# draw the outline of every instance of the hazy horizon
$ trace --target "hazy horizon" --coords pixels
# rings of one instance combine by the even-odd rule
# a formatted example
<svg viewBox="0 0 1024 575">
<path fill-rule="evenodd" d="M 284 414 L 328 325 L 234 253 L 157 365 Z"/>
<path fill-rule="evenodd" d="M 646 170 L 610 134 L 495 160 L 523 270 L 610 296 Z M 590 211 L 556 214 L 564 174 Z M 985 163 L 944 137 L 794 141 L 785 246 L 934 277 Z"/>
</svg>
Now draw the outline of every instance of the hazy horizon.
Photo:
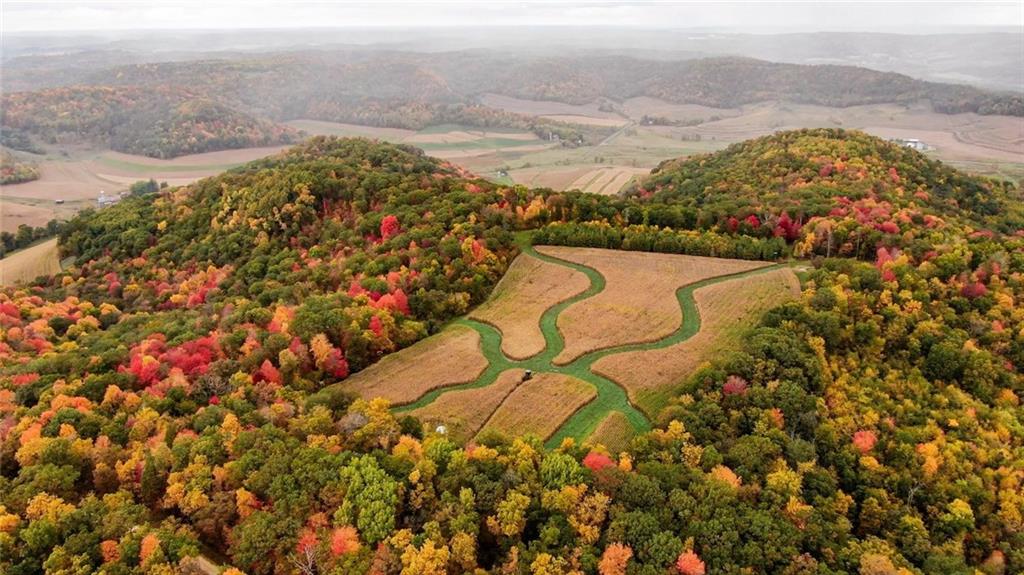
<svg viewBox="0 0 1024 575">
<path fill-rule="evenodd" d="M 199 31 L 379 28 L 540 27 L 601 27 L 760 33 L 819 32 L 875 32 L 913 34 L 1010 31 L 1024 24 L 1024 1 L 969 2 L 750 2 L 513 2 L 473 3 L 458 1 L 428 2 L 248 2 L 228 1 L 200 2 L 179 0 L 167 2 L 108 1 L 69 2 L 65 1 L 3 2 L 3 32 L 9 34 L 42 33 L 79 33 L 152 31 Z"/>
</svg>

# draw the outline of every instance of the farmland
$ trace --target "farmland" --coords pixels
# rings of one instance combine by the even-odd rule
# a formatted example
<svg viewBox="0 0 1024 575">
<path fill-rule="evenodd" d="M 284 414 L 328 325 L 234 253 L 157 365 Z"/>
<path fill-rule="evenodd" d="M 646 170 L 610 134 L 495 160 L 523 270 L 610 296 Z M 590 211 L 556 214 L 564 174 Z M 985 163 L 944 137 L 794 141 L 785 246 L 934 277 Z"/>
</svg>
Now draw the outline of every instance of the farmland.
<svg viewBox="0 0 1024 575">
<path fill-rule="evenodd" d="M 678 288 L 707 278 L 749 270 L 766 265 L 761 262 L 648 253 L 619 252 L 588 248 L 571 248 L 548 246 L 537 249 L 543 254 L 577 263 L 596 270 L 603 276 L 606 285 L 599 294 L 571 306 L 558 319 L 557 327 L 565 339 L 565 350 L 554 359 L 556 364 L 565 364 L 588 352 L 637 342 L 658 340 L 676 330 L 682 320 L 678 305 L 673 295 Z"/>
<path fill-rule="evenodd" d="M 502 332 L 502 351 L 511 358 L 524 359 L 542 352 L 546 343 L 540 325 L 541 316 L 547 308 L 583 291 L 589 286 L 586 275 L 567 267 L 542 261 L 527 254 L 521 254 L 514 262 L 493 292 L 489 300 L 472 313 L 471 318 L 492 324 Z"/>
<path fill-rule="evenodd" d="M 596 395 L 595 386 L 568 375 L 549 373 L 542 373 L 520 385 L 505 399 L 484 426 L 482 433 L 492 430 L 507 435 L 532 434 L 544 439 L 552 435 L 569 416 L 593 399 Z"/>
<path fill-rule="evenodd" d="M 21 282 L 30 281 L 41 275 L 50 275 L 60 272 L 60 267 L 57 238 L 53 238 L 9 254 L 0 261 L 0 286 L 6 286 Z"/>
<path fill-rule="evenodd" d="M 694 336 L 667 347 L 630 351 L 604 356 L 593 364 L 594 372 L 614 380 L 626 388 L 631 400 L 649 414 L 657 413 L 668 393 L 703 363 L 736 347 L 742 336 L 763 312 L 799 294 L 799 283 L 790 268 L 778 268 L 767 272 L 710 284 L 693 291 L 700 328 Z M 684 300 L 684 315 L 688 311 Z"/>
<path fill-rule="evenodd" d="M 382 397 L 396 404 L 408 403 L 435 389 L 473 381 L 487 366 L 487 361 L 480 351 L 480 338 L 476 332 L 461 326 L 454 326 L 436 335 L 423 340 L 397 354 L 392 354 L 346 381 L 346 388 L 365 397 Z"/>
<path fill-rule="evenodd" d="M 615 451 L 623 448 L 634 434 L 651 428 L 649 407 L 626 382 L 618 382 L 619 370 L 599 371 L 596 366 L 618 365 L 617 356 L 629 356 L 628 365 L 653 361 L 643 354 L 676 347 L 702 333 L 700 317 L 707 313 L 710 333 L 699 340 L 694 353 L 704 353 L 709 345 L 725 344 L 738 334 L 742 322 L 748 322 L 774 302 L 790 297 L 796 281 L 791 271 L 759 262 L 583 248 L 521 245 L 522 252 L 486 303 L 438 335 L 389 356 L 347 381 L 344 387 L 364 397 L 385 397 L 397 405 L 395 411 L 419 416 L 429 427 L 445 426 L 453 438 L 464 441 L 487 430 L 511 433 L 532 432 L 554 446 L 568 438 L 599 443 Z M 639 317 L 659 318 L 658 331 L 642 336 L 609 337 L 608 332 L 618 333 L 617 327 L 603 327 L 602 311 L 589 311 L 594 301 L 607 303 L 618 321 L 631 321 L 623 309 Z M 571 331 L 563 329 L 565 317 L 580 312 L 593 327 Z M 741 288 L 750 301 L 736 308 L 733 289 Z M 448 373 L 471 373 L 476 377 L 453 379 Z M 630 302 L 625 306 L 614 306 L 615 298 Z M 526 369 L 534 373 L 531 379 L 522 378 Z M 697 304 L 693 291 L 701 293 Z"/>
<path fill-rule="evenodd" d="M 443 394 L 434 401 L 422 407 L 413 410 L 408 413 L 418 418 L 429 428 L 433 429 L 444 424 L 450 437 L 459 442 L 469 441 L 481 428 L 494 412 L 518 386 L 522 381 L 524 369 L 510 369 L 499 374 L 495 382 L 487 386 L 464 389 Z"/>
</svg>

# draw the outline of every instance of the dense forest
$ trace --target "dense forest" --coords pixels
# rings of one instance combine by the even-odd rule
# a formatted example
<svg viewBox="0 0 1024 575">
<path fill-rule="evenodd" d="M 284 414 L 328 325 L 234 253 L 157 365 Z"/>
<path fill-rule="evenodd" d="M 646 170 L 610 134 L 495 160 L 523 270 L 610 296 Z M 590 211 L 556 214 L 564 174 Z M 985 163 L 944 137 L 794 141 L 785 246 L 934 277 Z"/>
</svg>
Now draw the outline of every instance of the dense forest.
<svg viewBox="0 0 1024 575">
<path fill-rule="evenodd" d="M 198 553 L 222 553 L 240 573 L 626 575 L 787 574 L 1004 574 L 1024 571 L 1024 381 L 1018 367 L 1024 364 L 1024 251 L 1015 188 L 966 176 L 913 152 L 857 133 L 825 130 L 784 133 L 701 158 L 662 165 L 631 197 L 614 198 L 497 186 L 406 147 L 359 140 L 316 138 L 287 152 L 181 188 L 158 189 L 72 220 L 62 232 L 62 250 L 78 260 L 72 270 L 0 293 L 0 569 L 6 573 L 199 573 Z M 491 435 L 465 447 L 393 413 L 384 401 L 351 397 L 343 385 L 347 375 L 424 336 L 484 300 L 515 254 L 518 230 L 533 230 L 533 241 L 754 258 L 806 257 L 801 299 L 769 311 L 747 334 L 742 352 L 722 356 L 684 382 L 652 430 L 619 454 L 570 442 L 548 450 L 538 438 Z M 817 243 L 822 221 L 855 222 L 831 250 Z M 864 202 L 890 205 L 886 214 L 857 219 Z M 901 232 L 867 233 L 893 217 Z M 853 233 L 866 248 L 843 251 Z"/>
<path fill-rule="evenodd" d="M 70 136 L 134 153 L 166 158 L 203 151 L 292 142 L 295 134 L 275 122 L 307 119 L 413 129 L 448 123 L 530 130 L 544 136 L 555 132 L 566 142 L 597 143 L 611 130 L 525 116 L 482 106 L 481 99 L 487 93 L 576 104 L 625 100 L 643 95 L 674 103 L 726 108 L 773 100 L 838 107 L 886 103 L 910 105 L 926 100 L 938 112 L 1024 116 L 1024 98 L 1020 94 L 991 92 L 968 86 L 927 82 L 898 74 L 848 66 L 783 64 L 736 57 L 665 61 L 616 56 L 524 57 L 488 52 L 415 53 L 317 50 L 212 59 L 85 68 L 77 74 L 56 67 L 39 70 L 14 63 L 7 84 L 27 89 L 4 94 L 2 125 L 50 143 Z"/>
</svg>

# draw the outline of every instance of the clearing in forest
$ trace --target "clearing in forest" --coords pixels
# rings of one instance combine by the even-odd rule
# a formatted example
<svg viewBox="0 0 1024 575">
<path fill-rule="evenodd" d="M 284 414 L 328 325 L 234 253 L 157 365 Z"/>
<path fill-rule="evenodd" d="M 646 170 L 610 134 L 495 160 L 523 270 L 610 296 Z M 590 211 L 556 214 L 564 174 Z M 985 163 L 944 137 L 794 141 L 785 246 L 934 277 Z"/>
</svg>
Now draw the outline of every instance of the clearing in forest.
<svg viewBox="0 0 1024 575">
<path fill-rule="evenodd" d="M 495 289 L 488 301 L 471 313 L 470 317 L 493 325 L 502 332 L 502 351 L 511 358 L 524 359 L 544 351 L 545 341 L 540 324 L 542 314 L 550 307 L 587 289 L 589 281 L 586 275 L 569 267 L 543 261 L 526 253 L 522 253 L 517 257 Z"/>
<path fill-rule="evenodd" d="M 21 282 L 30 281 L 41 275 L 52 275 L 60 272 L 60 267 L 58 247 L 58 238 L 52 238 L 9 254 L 0 261 L 0 286 L 6 286 Z"/>
<path fill-rule="evenodd" d="M 512 436 L 522 435 L 529 433 L 545 439 L 551 436 L 571 415 L 596 397 L 596 388 L 591 384 L 567 375 L 551 373 L 539 373 L 531 379 L 520 384 L 501 404 L 484 426 L 481 433 L 491 430 Z"/>
<path fill-rule="evenodd" d="M 595 269 L 605 279 L 604 289 L 595 296 L 576 303 L 559 316 L 556 326 L 565 340 L 565 347 L 553 362 L 558 365 L 564 365 L 588 352 L 633 343 L 653 341 L 666 337 L 680 326 L 683 317 L 675 293 L 681 287 L 709 278 L 742 272 L 769 265 L 764 262 L 667 254 L 553 246 L 537 247 L 540 253 Z"/>
<path fill-rule="evenodd" d="M 665 254 L 568 247 L 535 247 L 522 243 L 522 253 L 485 304 L 438 335 L 389 356 L 348 380 L 345 387 L 365 397 L 383 396 L 395 404 L 395 412 L 415 415 L 431 430 L 443 424 L 452 438 L 463 442 L 490 430 L 516 436 L 531 432 L 555 447 L 567 438 L 604 445 L 614 453 L 624 448 L 635 434 L 649 430 L 661 399 L 712 351 L 736 344 L 744 328 L 762 311 L 792 296 L 798 285 L 791 271 L 767 263 Z M 534 373 L 531 379 L 524 379 L 525 369 Z"/>
<path fill-rule="evenodd" d="M 409 411 L 408 414 L 417 417 L 429 431 L 441 425 L 445 426 L 448 434 L 453 440 L 461 443 L 469 440 L 475 435 L 503 401 L 511 394 L 522 381 L 524 369 L 510 369 L 499 374 L 495 382 L 487 386 L 455 390 L 442 394 L 434 401 L 422 407 Z"/>
<path fill-rule="evenodd" d="M 344 388 L 367 398 L 383 397 L 396 405 L 412 402 L 434 389 L 471 382 L 476 379 L 489 363 L 481 351 L 480 336 L 476 331 L 460 325 L 454 325 L 441 332 L 423 340 L 397 353 L 390 354 L 378 362 L 352 376 L 344 382 Z"/>
<path fill-rule="evenodd" d="M 699 330 L 694 336 L 672 345 L 655 349 L 628 351 L 607 355 L 595 361 L 592 368 L 595 373 L 609 378 L 626 388 L 631 401 L 649 414 L 656 414 L 672 389 L 714 356 L 737 348 L 745 331 L 756 322 L 762 313 L 799 295 L 799 282 L 790 268 L 778 268 L 761 273 L 718 282 L 696 289 L 693 294 L 700 323 Z"/>
</svg>

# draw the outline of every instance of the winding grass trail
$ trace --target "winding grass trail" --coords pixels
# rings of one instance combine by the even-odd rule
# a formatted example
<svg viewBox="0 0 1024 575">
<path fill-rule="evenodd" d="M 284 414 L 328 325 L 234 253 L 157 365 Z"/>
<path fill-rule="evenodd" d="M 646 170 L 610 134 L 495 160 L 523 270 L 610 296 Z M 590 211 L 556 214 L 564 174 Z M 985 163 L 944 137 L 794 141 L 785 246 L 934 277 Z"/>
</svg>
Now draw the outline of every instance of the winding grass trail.
<svg viewBox="0 0 1024 575">
<path fill-rule="evenodd" d="M 681 324 L 673 333 L 654 341 L 622 345 L 590 351 L 564 366 L 552 363 L 565 347 L 564 339 L 557 327 L 557 320 L 560 314 L 571 305 L 600 293 L 605 287 L 605 278 L 595 269 L 573 262 L 537 252 L 527 241 L 520 241 L 520 247 L 523 254 L 546 262 L 569 267 L 585 274 L 590 281 L 590 288 L 550 307 L 541 315 L 540 326 L 546 343 L 542 352 L 523 360 L 513 360 L 502 352 L 502 334 L 493 325 L 466 318 L 454 322 L 475 329 L 480 334 L 482 351 L 489 364 L 482 374 L 472 382 L 435 389 L 427 393 L 415 401 L 395 408 L 395 412 L 406 412 L 426 406 L 446 392 L 490 386 L 503 371 L 515 368 L 568 375 L 592 384 L 597 390 L 597 396 L 568 418 L 545 442 L 550 447 L 557 447 L 566 437 L 584 441 L 610 412 L 617 411 L 624 415 L 637 433 L 651 430 L 650 419 L 631 402 L 625 389 L 614 381 L 590 371 L 593 363 L 602 358 L 617 353 L 659 349 L 677 344 L 695 335 L 700 329 L 701 321 L 693 293 L 698 289 L 716 283 L 767 272 L 786 265 L 777 264 L 737 273 L 713 277 L 681 287 L 675 292 L 682 314 Z"/>
</svg>

